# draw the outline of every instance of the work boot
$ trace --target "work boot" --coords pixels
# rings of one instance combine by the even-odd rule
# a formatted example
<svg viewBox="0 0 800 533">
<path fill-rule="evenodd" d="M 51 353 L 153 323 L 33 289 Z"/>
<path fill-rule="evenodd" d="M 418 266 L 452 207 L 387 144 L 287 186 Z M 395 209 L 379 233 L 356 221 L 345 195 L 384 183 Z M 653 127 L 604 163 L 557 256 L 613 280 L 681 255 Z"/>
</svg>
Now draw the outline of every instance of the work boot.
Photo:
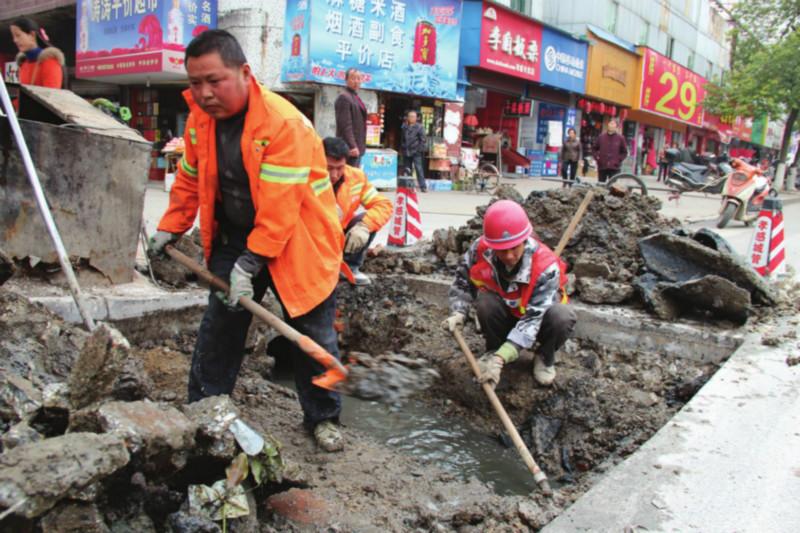
<svg viewBox="0 0 800 533">
<path fill-rule="evenodd" d="M 343 438 L 337 426 L 330 420 L 325 420 L 316 425 L 314 431 L 314 435 L 317 445 L 325 451 L 328 452 L 335 452 L 343 450 L 344 445 Z"/>
<path fill-rule="evenodd" d="M 545 364 L 543 356 L 537 353 L 534 358 L 533 373 L 536 382 L 544 386 L 550 386 L 553 382 L 556 376 L 555 365 L 548 366 Z"/>
<path fill-rule="evenodd" d="M 351 268 L 354 277 L 355 283 L 358 286 L 371 285 L 371 278 L 367 275 L 363 273 L 357 268 Z"/>
</svg>

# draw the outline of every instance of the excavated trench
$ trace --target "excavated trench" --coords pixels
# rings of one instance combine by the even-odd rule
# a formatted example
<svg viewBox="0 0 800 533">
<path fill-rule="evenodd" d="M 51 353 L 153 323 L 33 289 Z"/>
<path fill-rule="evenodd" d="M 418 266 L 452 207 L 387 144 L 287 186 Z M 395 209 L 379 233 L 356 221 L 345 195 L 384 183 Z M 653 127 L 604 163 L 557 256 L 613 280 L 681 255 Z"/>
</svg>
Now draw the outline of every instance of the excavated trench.
<svg viewBox="0 0 800 533">
<path fill-rule="evenodd" d="M 533 382 L 531 353 L 506 368 L 496 393 L 557 492 L 553 500 L 542 497 L 471 374 L 453 338 L 439 326 L 446 314 L 446 283 L 407 276 L 376 276 L 372 286 L 337 289 L 341 353 L 397 354 L 425 361 L 440 374 L 431 387 L 396 406 L 347 397 L 342 417 L 347 450 L 339 454 L 320 454 L 302 427 L 300 410 L 291 382 L 285 347 L 265 326 L 251 327 L 246 359 L 232 399 L 247 423 L 282 442 L 282 454 L 304 472 L 252 493 L 256 509 L 249 520 L 232 521 L 233 531 L 314 530 L 333 525 L 333 530 L 442 531 L 535 530 L 545 525 L 588 489 L 602 473 L 632 453 L 670 419 L 710 377 L 741 341 L 729 332 L 706 325 L 666 324 L 638 312 L 578 307 L 579 324 L 575 336 L 558 354 L 556 385 L 542 389 Z M 178 408 L 185 403 L 188 368 L 201 309 L 134 318 L 113 324 L 127 337 L 149 380 L 147 398 Z M 105 495 L 96 502 L 108 524 L 148 515 L 155 531 L 193 531 L 189 526 L 170 526 L 166 517 L 184 508 L 186 483 L 224 477 L 223 462 L 196 461 L 165 480 L 149 472 L 139 478 L 131 467 L 104 482 Z M 64 377 L 71 363 L 67 344 L 82 345 L 85 335 L 25 310 L 18 322 L 34 320 L 28 340 L 35 332 L 47 351 L 54 349 L 59 356 L 44 363 L 49 376 Z M 312 509 L 299 517 L 266 500 L 293 487 L 303 489 L 309 501 L 291 506 Z M 464 333 L 475 354 L 483 353 L 481 337 L 469 326 Z M 36 420 L 42 432 L 64 432 L 66 421 L 50 422 Z M 19 356 L 19 368 L 32 367 L 24 356 L 27 340 L 9 346 Z M 125 494 L 132 500 L 121 507 L 119 501 Z"/>
</svg>

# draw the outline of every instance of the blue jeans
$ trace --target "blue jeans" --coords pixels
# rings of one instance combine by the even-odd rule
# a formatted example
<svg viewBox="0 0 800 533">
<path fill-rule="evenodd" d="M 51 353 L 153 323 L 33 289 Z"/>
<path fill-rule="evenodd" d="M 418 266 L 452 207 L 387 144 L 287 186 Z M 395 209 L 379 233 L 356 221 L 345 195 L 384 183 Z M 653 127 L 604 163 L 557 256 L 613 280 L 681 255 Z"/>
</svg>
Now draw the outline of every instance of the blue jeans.
<svg viewBox="0 0 800 533">
<path fill-rule="evenodd" d="M 407 169 L 408 175 L 411 175 L 412 164 L 416 172 L 420 191 L 427 191 L 423 160 L 423 156 L 420 152 L 420 154 L 404 156 L 403 163 L 404 168 Z"/>
<path fill-rule="evenodd" d="M 188 389 L 188 402 L 195 402 L 205 397 L 232 393 L 244 356 L 245 341 L 252 318 L 252 313 L 243 309 L 231 310 L 211 290 L 208 307 L 202 319 L 191 364 Z M 292 342 L 290 355 L 294 364 L 295 381 L 300 403 L 304 413 L 304 424 L 311 429 L 321 421 L 330 419 L 337 420 L 341 410 L 340 394 L 312 385 L 311 378 L 323 372 L 324 368 Z M 330 296 L 307 314 L 291 319 L 282 303 L 283 315 L 290 326 L 312 339 L 334 356 L 339 358 L 336 332 L 333 326 L 336 302 L 334 290 Z M 234 264 L 246 247 L 246 234 L 222 236 L 214 245 L 209 263 L 209 270 L 224 280 L 228 280 Z M 268 267 L 264 268 L 253 280 L 254 301 L 260 302 L 269 287 L 280 300 L 274 287 Z"/>
</svg>

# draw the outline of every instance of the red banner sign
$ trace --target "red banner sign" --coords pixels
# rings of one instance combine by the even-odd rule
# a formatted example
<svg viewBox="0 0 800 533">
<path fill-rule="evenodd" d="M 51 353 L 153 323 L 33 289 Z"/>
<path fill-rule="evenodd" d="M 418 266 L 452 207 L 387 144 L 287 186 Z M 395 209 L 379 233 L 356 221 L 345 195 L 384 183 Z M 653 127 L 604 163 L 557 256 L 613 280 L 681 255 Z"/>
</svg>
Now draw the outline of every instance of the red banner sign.
<svg viewBox="0 0 800 533">
<path fill-rule="evenodd" d="M 542 39 L 542 25 L 531 20 L 495 5 L 484 2 L 483 7 L 481 27 L 480 66 L 486 69 L 534 81 L 539 80 Z"/>
<path fill-rule="evenodd" d="M 640 108 L 673 119 L 699 126 L 703 124 L 703 111 L 701 105 L 704 99 L 706 79 L 655 51 L 645 48 L 643 59 L 642 85 L 640 93 Z"/>
</svg>

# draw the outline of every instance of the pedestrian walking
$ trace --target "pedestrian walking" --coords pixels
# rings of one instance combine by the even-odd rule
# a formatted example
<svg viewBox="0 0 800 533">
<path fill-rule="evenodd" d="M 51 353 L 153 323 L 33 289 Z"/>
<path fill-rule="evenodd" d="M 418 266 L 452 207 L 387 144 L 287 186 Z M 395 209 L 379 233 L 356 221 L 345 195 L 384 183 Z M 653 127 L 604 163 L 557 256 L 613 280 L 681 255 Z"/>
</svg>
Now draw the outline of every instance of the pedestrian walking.
<svg viewBox="0 0 800 533">
<path fill-rule="evenodd" d="M 362 79 L 361 73 L 356 68 L 349 68 L 346 73 L 346 88 L 335 101 L 336 136 L 345 140 L 350 148 L 347 161 L 348 165 L 352 167 L 360 167 L 360 161 L 366 150 L 366 126 L 367 112 L 366 107 L 357 92 L 361 85 Z"/>
<path fill-rule="evenodd" d="M 625 139 L 617 130 L 618 125 L 616 119 L 611 119 L 608 123 L 606 132 L 599 135 L 595 141 L 593 146 L 594 156 L 597 163 L 598 171 L 598 181 L 603 184 L 611 177 L 619 173 L 622 163 L 628 155 L 628 151 Z"/>
<path fill-rule="evenodd" d="M 19 80 L 20 84 L 34 85 L 53 88 L 63 88 L 65 79 L 64 70 L 65 61 L 63 52 L 50 44 L 47 34 L 36 22 L 29 18 L 18 18 L 11 23 L 10 29 L 13 40 L 19 52 L 15 60 L 19 66 Z"/>
<path fill-rule="evenodd" d="M 568 130 L 568 136 L 563 145 L 560 154 L 562 179 L 566 181 L 562 182 L 562 187 L 571 187 L 575 181 L 577 172 L 578 165 L 583 156 L 583 152 L 581 142 L 577 137 L 576 130 L 570 127 Z"/>
<path fill-rule="evenodd" d="M 658 165 L 659 169 L 657 179 L 658 182 L 664 181 L 665 183 L 668 176 L 669 162 L 667 158 L 666 151 L 666 146 L 663 146 L 659 152 L 658 159 Z"/>
<path fill-rule="evenodd" d="M 427 142 L 425 133 L 422 125 L 417 122 L 417 113 L 413 109 L 407 112 L 406 119 L 401 128 L 402 132 L 401 137 L 401 149 L 403 162 L 403 166 L 406 170 L 407 175 L 411 175 L 412 165 L 415 170 L 420 192 L 426 192 L 427 188 L 425 179 L 424 162 L 424 152 Z"/>
</svg>

